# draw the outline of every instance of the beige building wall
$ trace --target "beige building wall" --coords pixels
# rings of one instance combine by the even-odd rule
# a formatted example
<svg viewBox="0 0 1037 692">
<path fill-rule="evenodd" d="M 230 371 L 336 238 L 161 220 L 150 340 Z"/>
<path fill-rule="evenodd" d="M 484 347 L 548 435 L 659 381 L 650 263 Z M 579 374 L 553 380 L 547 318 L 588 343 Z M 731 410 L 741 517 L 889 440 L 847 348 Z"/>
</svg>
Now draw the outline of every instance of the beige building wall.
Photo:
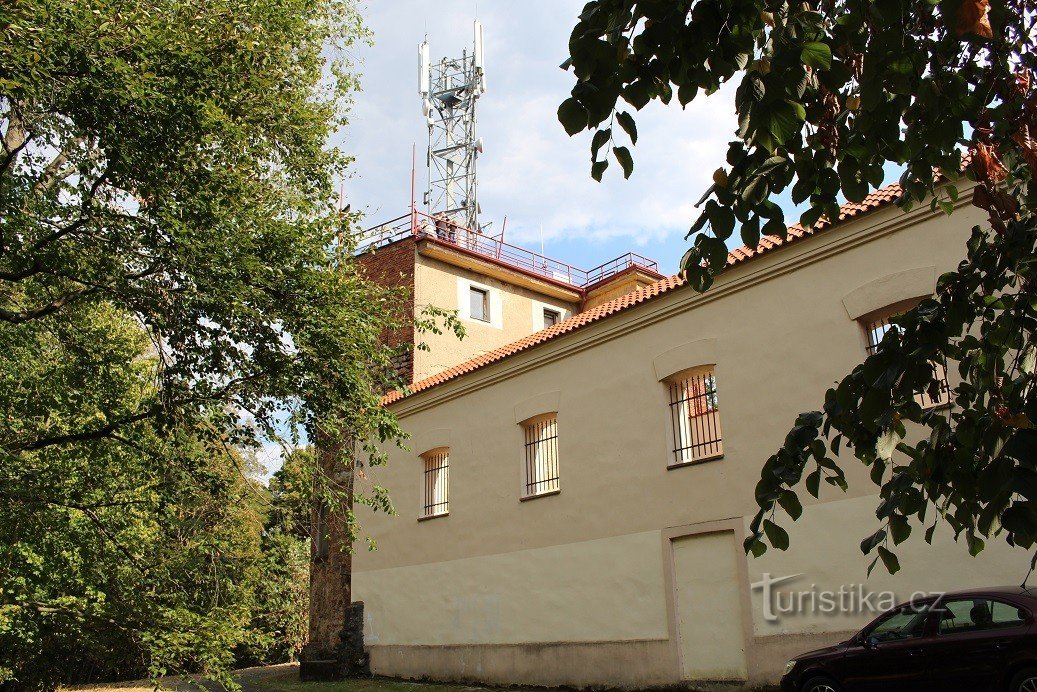
<svg viewBox="0 0 1037 692">
<path fill-rule="evenodd" d="M 466 331 L 465 339 L 459 341 L 450 331 L 441 335 L 427 334 L 418 337 L 430 347 L 428 351 L 416 350 L 414 354 L 414 376 L 417 381 L 529 335 L 544 328 L 544 308 L 557 311 L 563 320 L 579 309 L 580 294 L 574 290 L 555 289 L 551 295 L 534 288 L 546 289 L 546 285 L 515 272 L 499 272 L 511 281 L 452 264 L 418 251 L 415 270 L 415 304 L 418 311 L 429 305 L 449 310 L 457 310 Z M 472 319 L 468 291 L 470 286 L 488 291 L 491 317 L 489 322 Z M 471 263 L 478 270 L 479 264 Z"/>
<path fill-rule="evenodd" d="M 933 548 L 921 542 L 921 526 L 899 551 L 904 570 L 893 578 L 878 569 L 869 577 L 857 544 L 876 529 L 874 488 L 850 456 L 846 458 L 850 493 L 825 487 L 820 503 L 804 493 L 805 513 L 790 529 L 793 547 L 786 553 L 771 550 L 761 559 L 746 558 L 739 549 L 754 510 L 753 491 L 763 461 L 780 446 L 798 411 L 818 409 L 826 389 L 865 356 L 863 330 L 851 315 L 879 301 L 898 302 L 905 292 L 932 290 L 938 275 L 957 266 L 971 225 L 982 222 L 978 210 L 963 206 L 950 219 L 919 208 L 906 215 L 896 208 L 883 209 L 728 270 L 705 295 L 679 289 L 391 405 L 412 437 L 409 451 L 394 450 L 389 466 L 370 470 L 370 481 L 390 488 L 399 516 L 360 512 L 365 530 L 377 540 L 378 551 L 358 553 L 354 561 L 354 596 L 368 603 L 367 632 L 376 674 L 503 683 L 638 686 L 743 676 L 752 684 L 775 683 L 787 656 L 839 640 L 872 617 L 870 613 L 838 617 L 807 615 L 768 620 L 757 583 L 771 576 L 802 575 L 780 586 L 786 591 L 861 585 L 871 591 L 893 590 L 903 599 L 915 592 L 1019 582 L 1030 556 L 993 543 L 977 560 L 942 534 Z M 667 390 L 660 380 L 676 372 L 705 364 L 715 365 L 725 456 L 705 463 L 669 468 L 672 442 Z M 561 493 L 522 502 L 523 436 L 518 420 L 557 410 Z M 420 523 L 421 452 L 443 446 L 450 448 L 450 514 Z M 740 639 L 745 663 L 698 655 L 711 640 L 728 655 Z M 419 270 L 433 277 L 439 269 L 423 262 Z M 532 300 L 516 292 L 511 301 Z"/>
</svg>

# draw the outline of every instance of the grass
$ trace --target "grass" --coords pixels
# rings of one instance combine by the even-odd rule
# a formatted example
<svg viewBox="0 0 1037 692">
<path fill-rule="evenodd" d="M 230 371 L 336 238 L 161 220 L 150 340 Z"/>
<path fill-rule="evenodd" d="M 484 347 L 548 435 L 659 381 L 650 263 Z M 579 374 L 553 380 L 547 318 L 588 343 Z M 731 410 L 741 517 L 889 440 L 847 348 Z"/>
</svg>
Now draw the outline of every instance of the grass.
<svg viewBox="0 0 1037 692">
<path fill-rule="evenodd" d="M 490 692 L 490 688 L 469 685 L 413 682 L 382 678 L 355 679 L 332 682 L 303 682 L 299 680 L 298 664 L 282 664 L 271 666 L 250 668 L 237 671 L 233 676 L 244 692 Z M 102 683 L 64 688 L 59 692 L 154 692 L 156 688 L 151 681 L 138 680 L 115 683 Z M 159 681 L 164 692 L 218 692 L 223 689 L 220 685 L 198 680 L 196 676 L 177 676 L 163 678 Z"/>
<path fill-rule="evenodd" d="M 251 681 L 247 688 L 259 692 L 460 692 L 466 690 L 484 690 L 489 688 L 466 685 L 453 685 L 403 681 L 381 678 L 355 679 L 332 682 L 300 682 L 297 670 L 291 670 Z"/>
</svg>

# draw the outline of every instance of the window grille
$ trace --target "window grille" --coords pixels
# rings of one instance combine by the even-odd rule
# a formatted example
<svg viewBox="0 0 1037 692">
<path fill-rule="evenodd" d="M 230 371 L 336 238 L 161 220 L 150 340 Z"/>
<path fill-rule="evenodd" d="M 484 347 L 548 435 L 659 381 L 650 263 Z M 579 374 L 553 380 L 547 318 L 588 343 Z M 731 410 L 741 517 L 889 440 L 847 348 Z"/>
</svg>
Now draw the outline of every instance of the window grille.
<svg viewBox="0 0 1037 692">
<path fill-rule="evenodd" d="M 915 401 L 924 408 L 930 408 L 944 405 L 949 403 L 950 392 L 946 369 L 943 364 L 935 361 L 931 363 L 933 370 L 933 380 L 935 384 L 915 394 Z M 889 331 L 901 329 L 890 321 L 895 315 L 891 314 L 868 321 L 865 326 L 867 341 L 867 352 L 869 356 L 876 352 L 883 338 Z"/>
<path fill-rule="evenodd" d="M 869 322 L 866 327 L 868 341 L 867 352 L 869 355 L 874 354 L 886 333 L 892 329 L 897 329 L 896 325 L 892 324 L 890 320 L 892 316 L 887 316 Z"/>
<path fill-rule="evenodd" d="M 721 456 L 723 452 L 722 439 L 716 382 L 713 368 L 675 379 L 669 382 L 670 404 L 673 438 L 673 465 L 691 463 Z"/>
<path fill-rule="evenodd" d="M 488 291 L 474 287 L 470 287 L 470 315 L 472 319 L 488 322 L 490 321 L 489 294 Z"/>
<path fill-rule="evenodd" d="M 560 321 L 561 316 L 558 311 L 548 309 L 544 309 L 544 328 L 550 327 L 556 324 Z"/>
<path fill-rule="evenodd" d="M 449 452 L 445 449 L 430 452 L 423 455 L 424 468 L 423 477 L 423 499 L 422 518 L 427 518 L 444 515 L 449 512 Z"/>
<path fill-rule="evenodd" d="M 525 496 L 534 496 L 554 492 L 560 490 L 558 448 L 557 417 L 553 416 L 536 419 L 524 424 L 525 444 Z"/>
</svg>

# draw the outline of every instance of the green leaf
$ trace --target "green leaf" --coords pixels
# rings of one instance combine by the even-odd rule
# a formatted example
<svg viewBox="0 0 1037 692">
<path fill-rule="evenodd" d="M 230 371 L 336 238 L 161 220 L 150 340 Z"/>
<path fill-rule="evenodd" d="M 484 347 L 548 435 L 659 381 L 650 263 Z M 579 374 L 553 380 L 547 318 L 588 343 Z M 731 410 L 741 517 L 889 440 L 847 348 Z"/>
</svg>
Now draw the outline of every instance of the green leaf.
<svg viewBox="0 0 1037 692">
<path fill-rule="evenodd" d="M 827 70 L 831 67 L 832 55 L 830 47 L 825 43 L 817 41 L 804 43 L 801 53 L 801 59 L 804 64 L 814 68 Z"/>
<path fill-rule="evenodd" d="M 740 197 L 746 203 L 754 206 L 759 204 L 765 200 L 769 192 L 769 183 L 765 176 L 757 176 L 752 179 L 742 190 Z"/>
<path fill-rule="evenodd" d="M 716 237 L 725 241 L 733 232 L 735 221 L 735 217 L 733 211 L 728 207 L 714 203 L 708 206 L 706 210 L 711 228 Z"/>
<path fill-rule="evenodd" d="M 866 575 L 869 577 L 877 564 L 879 559 L 877 556 L 869 564 L 866 571 Z"/>
<path fill-rule="evenodd" d="M 632 144 L 636 144 L 637 140 L 637 131 L 636 124 L 633 117 L 629 113 L 624 111 L 625 112 L 619 112 L 616 117 L 618 122 L 622 128 L 630 138 Z"/>
<path fill-rule="evenodd" d="M 869 553 L 886 538 L 886 533 L 885 529 L 880 529 L 870 536 L 861 542 L 860 547 L 862 553 L 867 554 Z"/>
<path fill-rule="evenodd" d="M 559 107 L 557 113 L 557 117 L 569 135 L 572 136 L 583 130 L 588 126 L 589 116 L 587 109 L 574 98 L 568 98 Z"/>
<path fill-rule="evenodd" d="M 800 130 L 805 119 L 805 108 L 800 104 L 789 99 L 776 104 L 774 108 L 768 113 L 768 131 L 779 145 L 789 142 Z"/>
<path fill-rule="evenodd" d="M 813 497 L 817 498 L 819 495 L 819 491 L 821 475 L 821 470 L 818 468 L 807 475 L 805 479 L 805 484 L 808 491 Z"/>
<path fill-rule="evenodd" d="M 607 168 L 609 164 L 609 160 L 605 159 L 604 160 L 596 161 L 592 163 L 591 175 L 595 181 L 600 182 L 604 172 Z"/>
<path fill-rule="evenodd" d="M 794 521 L 799 519 L 803 511 L 802 505 L 794 492 L 786 489 L 781 495 L 778 500 L 778 504 L 785 510 Z"/>
<path fill-rule="evenodd" d="M 633 160 L 628 147 L 613 147 L 613 154 L 622 167 L 624 174 L 624 178 L 628 179 L 632 173 L 633 169 Z"/>
<path fill-rule="evenodd" d="M 712 271 L 725 266 L 727 260 L 728 252 L 726 245 L 723 241 L 717 238 L 705 235 L 699 236 L 697 244 L 701 249 L 703 257 Z"/>
<path fill-rule="evenodd" d="M 777 549 L 784 551 L 788 549 L 790 543 L 788 533 L 781 527 L 769 520 L 764 520 L 763 525 L 764 531 L 771 545 Z"/>
<path fill-rule="evenodd" d="M 759 216 L 753 215 L 749 220 L 743 223 L 740 229 L 740 237 L 744 245 L 751 248 L 757 248 L 761 237 L 760 222 Z"/>
<path fill-rule="evenodd" d="M 767 545 L 756 536 L 751 536 L 745 540 L 743 546 L 746 552 L 751 552 L 754 557 L 759 557 L 765 553 L 767 549 Z"/>
<path fill-rule="evenodd" d="M 683 106 L 685 106 L 693 100 L 697 93 L 699 87 L 695 84 L 682 84 L 678 89 L 677 95 L 679 103 Z"/>
<path fill-rule="evenodd" d="M 966 540 L 969 552 L 971 556 L 975 557 L 985 548 L 985 542 L 980 537 L 976 536 L 970 532 L 971 533 L 966 534 Z"/>
<path fill-rule="evenodd" d="M 895 545 L 898 545 L 908 538 L 911 532 L 911 528 L 906 516 L 895 514 L 890 516 L 889 521 L 890 533 Z"/>
<path fill-rule="evenodd" d="M 604 128 L 606 129 L 597 130 L 593 137 L 591 147 L 592 155 L 592 159 L 596 158 L 597 152 L 608 142 L 611 137 L 611 128 Z"/>
<path fill-rule="evenodd" d="M 899 561 L 896 555 L 884 547 L 878 545 L 878 553 L 879 557 L 889 573 L 892 575 L 896 574 L 900 569 Z"/>
</svg>

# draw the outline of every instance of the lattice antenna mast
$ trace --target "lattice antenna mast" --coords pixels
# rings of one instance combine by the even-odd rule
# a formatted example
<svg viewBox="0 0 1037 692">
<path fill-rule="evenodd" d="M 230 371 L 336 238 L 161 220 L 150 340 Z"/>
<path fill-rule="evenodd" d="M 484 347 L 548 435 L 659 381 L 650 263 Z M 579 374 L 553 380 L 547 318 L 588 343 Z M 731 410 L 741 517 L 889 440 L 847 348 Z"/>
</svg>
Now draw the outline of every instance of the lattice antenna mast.
<svg viewBox="0 0 1037 692">
<path fill-rule="evenodd" d="M 459 59 L 443 59 L 436 63 L 430 62 L 427 38 L 420 46 L 419 90 L 428 124 L 429 142 L 427 155 L 428 183 L 424 201 L 430 215 L 440 215 L 465 228 L 479 231 L 476 166 L 477 158 L 483 149 L 482 140 L 477 137 L 476 105 L 479 98 L 486 90 L 482 25 L 477 19 L 474 23 L 474 49 L 470 55 L 466 49 Z"/>
</svg>

